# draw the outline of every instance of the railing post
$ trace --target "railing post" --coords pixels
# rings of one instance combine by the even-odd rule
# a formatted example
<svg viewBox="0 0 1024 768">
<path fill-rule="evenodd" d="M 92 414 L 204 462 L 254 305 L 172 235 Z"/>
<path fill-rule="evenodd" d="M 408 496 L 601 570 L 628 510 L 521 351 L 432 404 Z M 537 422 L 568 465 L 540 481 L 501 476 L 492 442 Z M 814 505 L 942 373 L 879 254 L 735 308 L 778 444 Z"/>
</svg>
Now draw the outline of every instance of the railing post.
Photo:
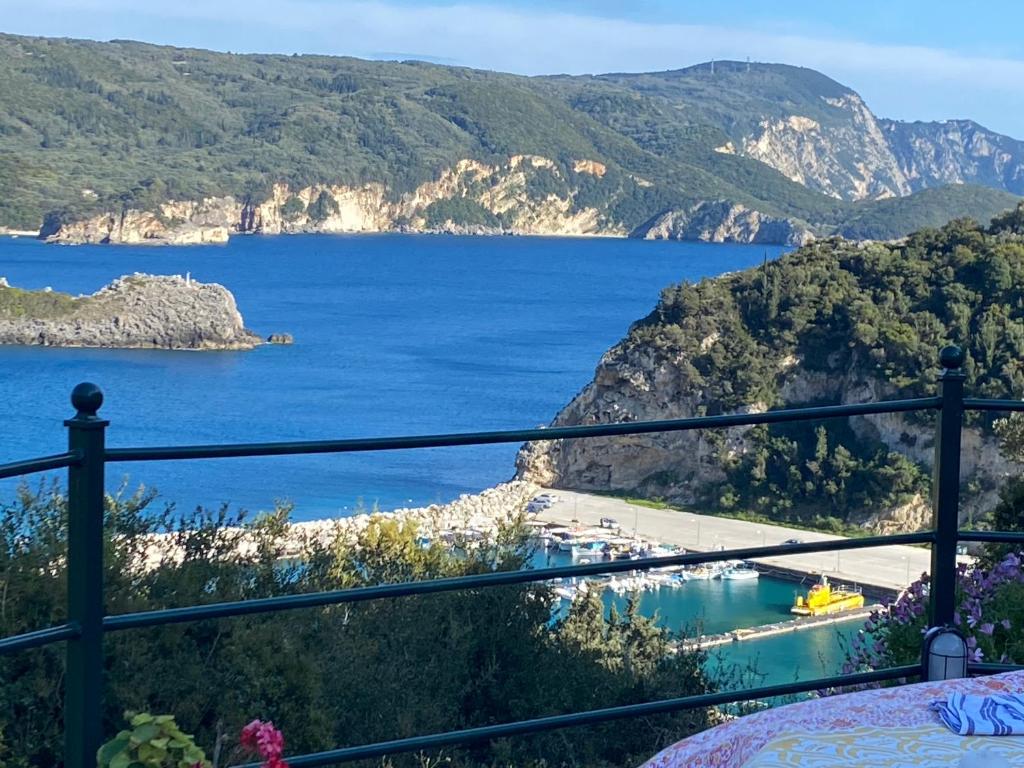
<svg viewBox="0 0 1024 768">
<path fill-rule="evenodd" d="M 69 450 L 79 455 L 80 461 L 68 469 L 68 547 L 67 560 L 68 620 L 80 630 L 78 636 L 67 642 L 65 703 L 64 712 L 65 746 L 64 765 L 68 768 L 95 768 L 97 751 L 102 741 L 102 692 L 104 663 L 102 622 L 104 610 L 103 581 L 104 463 L 106 421 L 96 415 L 104 399 L 101 391 L 95 384 L 83 383 L 74 388 L 71 399 L 77 415 L 64 422 L 68 430 Z"/>
<path fill-rule="evenodd" d="M 960 370 L 964 357 L 962 350 L 954 345 L 941 350 L 940 361 L 944 370 L 938 380 L 939 395 L 941 402 L 936 432 L 933 474 L 933 521 L 935 532 L 931 563 L 930 612 L 930 626 L 943 626 L 952 624 L 956 598 L 956 552 L 958 540 L 959 518 L 961 440 L 963 417 L 963 398 L 965 375 Z"/>
</svg>

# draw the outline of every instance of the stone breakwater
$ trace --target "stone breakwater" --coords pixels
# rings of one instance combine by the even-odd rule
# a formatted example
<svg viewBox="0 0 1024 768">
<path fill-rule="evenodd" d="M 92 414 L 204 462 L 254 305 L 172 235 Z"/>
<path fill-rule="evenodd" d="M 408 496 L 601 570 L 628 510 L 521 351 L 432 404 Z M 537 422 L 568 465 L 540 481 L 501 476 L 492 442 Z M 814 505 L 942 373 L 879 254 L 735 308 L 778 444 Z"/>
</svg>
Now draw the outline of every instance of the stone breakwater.
<svg viewBox="0 0 1024 768">
<path fill-rule="evenodd" d="M 218 284 L 202 284 L 187 277 L 135 274 L 117 279 L 92 295 L 75 297 L 54 291 L 27 291 L 12 287 L 0 279 L 0 344 L 76 347 L 185 349 L 204 350 L 249 349 L 262 343 L 261 338 L 246 328 L 231 291 Z"/>
<path fill-rule="evenodd" d="M 524 514 L 528 503 L 542 488 L 531 482 L 516 480 L 489 488 L 477 494 L 464 494 L 450 503 L 359 514 L 350 517 L 290 523 L 278 545 L 281 558 L 301 557 L 310 545 L 328 546 L 337 542 L 354 546 L 372 522 L 392 522 L 415 525 L 419 535 L 432 539 L 476 539 L 493 537 L 501 527 L 515 521 Z M 155 535 L 147 550 L 147 562 L 155 567 L 163 558 L 179 559 L 181 554 L 170 535 Z M 239 535 L 239 554 L 244 557 L 257 555 L 257 545 L 253 536 L 242 530 L 228 529 L 229 535 Z"/>
</svg>

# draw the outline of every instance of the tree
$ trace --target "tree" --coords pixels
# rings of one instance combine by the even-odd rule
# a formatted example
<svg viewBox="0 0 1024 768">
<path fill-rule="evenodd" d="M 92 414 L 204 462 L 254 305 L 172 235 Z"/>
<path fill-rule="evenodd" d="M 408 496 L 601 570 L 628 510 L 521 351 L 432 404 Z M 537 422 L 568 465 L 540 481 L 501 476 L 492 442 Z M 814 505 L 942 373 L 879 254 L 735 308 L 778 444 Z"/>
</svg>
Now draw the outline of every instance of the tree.
<svg viewBox="0 0 1024 768">
<path fill-rule="evenodd" d="M 322 190 L 316 200 L 309 204 L 307 211 L 311 221 L 315 223 L 321 223 L 330 216 L 339 213 L 339 207 L 337 202 L 331 194 L 326 190 Z"/>
<path fill-rule="evenodd" d="M 566 620 L 552 627 L 550 588 L 540 584 L 480 589 L 201 622 L 111 634 L 106 637 L 105 739 L 121 730 L 124 710 L 169 714 L 202 746 L 213 745 L 219 729 L 235 732 L 254 718 L 271 719 L 287 734 L 290 752 L 303 752 L 680 695 L 710 691 L 700 653 L 671 652 L 668 634 L 631 609 L 625 618 L 606 617 L 598 594 L 572 607 Z M 282 508 L 249 520 L 224 508 L 178 515 L 172 508 L 157 509 L 153 493 L 108 497 L 105 512 L 106 611 L 117 613 L 524 568 L 531 547 L 517 526 L 506 528 L 479 549 L 457 558 L 443 545 L 422 546 L 416 525 L 394 519 L 376 518 L 354 540 L 339 530 L 284 542 L 290 509 Z M 44 486 L 0 508 L 0 577 L 4 584 L 4 611 L 0 612 L 0 634 L 7 636 L 64 621 L 67 500 L 56 486 Z M 466 750 L 445 750 L 438 758 L 455 766 L 634 765 L 671 741 L 708 725 L 706 710 L 637 720 L 625 735 L 617 724 L 498 742 Z M 60 765 L 62 744 L 62 647 L 50 646 L 0 659 L 0 723 L 13 765 L 26 768 Z M 418 766 L 417 758 L 398 756 L 390 765 Z"/>
</svg>

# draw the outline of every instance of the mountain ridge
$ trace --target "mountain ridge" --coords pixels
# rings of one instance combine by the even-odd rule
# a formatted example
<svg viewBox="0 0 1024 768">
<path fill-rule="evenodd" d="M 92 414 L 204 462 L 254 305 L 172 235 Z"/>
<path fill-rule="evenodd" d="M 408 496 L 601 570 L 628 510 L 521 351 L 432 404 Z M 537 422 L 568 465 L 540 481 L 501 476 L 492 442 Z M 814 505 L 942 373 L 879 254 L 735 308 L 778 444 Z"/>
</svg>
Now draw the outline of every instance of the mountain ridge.
<svg viewBox="0 0 1024 768">
<path fill-rule="evenodd" d="M 787 222 L 779 231 L 828 236 L 858 217 L 865 236 L 904 234 L 923 222 L 886 220 L 872 231 L 857 200 L 909 191 L 875 118 L 853 91 L 816 71 L 787 65 L 717 63 L 714 77 L 699 65 L 665 73 L 527 77 L 425 63 L 368 61 L 347 57 L 228 54 L 131 42 L 107 43 L 0 35 L 0 74 L 9 85 L 0 95 L 0 181 L 11 193 L 0 201 L 0 227 L 38 229 L 46 216 L 69 222 L 134 214 L 157 217 L 165 204 L 231 198 L 250 208 L 267 205 L 276 184 L 295 189 L 381 186 L 388 207 L 470 162 L 500 167 L 523 155 L 546 158 L 558 172 L 524 181 L 518 208 L 531 209 L 551 203 L 565 208 L 570 218 L 591 210 L 592 234 L 644 234 L 643 223 L 667 216 L 680 219 L 696 208 L 753 211 L 760 218 Z M 940 150 L 915 133 L 900 146 L 925 182 L 938 186 L 946 177 L 989 184 L 994 190 L 959 183 L 940 200 L 944 216 L 993 215 L 1016 202 L 999 184 L 1014 186 L 1024 164 L 1015 140 L 987 132 L 985 140 L 999 151 L 998 169 L 987 170 L 949 134 Z M 459 187 L 446 207 L 469 218 L 450 221 L 453 227 L 482 226 L 477 220 L 505 213 L 486 203 L 486 189 Z M 489 232 L 525 229 L 515 216 L 485 225 Z M 599 178 L 574 170 L 581 163 L 600 163 L 607 171 Z M 252 231 L 241 221 L 224 221 L 227 231 Z M 387 226 L 418 231 L 432 228 L 398 221 Z M 934 165 L 942 179 L 926 177 Z"/>
</svg>

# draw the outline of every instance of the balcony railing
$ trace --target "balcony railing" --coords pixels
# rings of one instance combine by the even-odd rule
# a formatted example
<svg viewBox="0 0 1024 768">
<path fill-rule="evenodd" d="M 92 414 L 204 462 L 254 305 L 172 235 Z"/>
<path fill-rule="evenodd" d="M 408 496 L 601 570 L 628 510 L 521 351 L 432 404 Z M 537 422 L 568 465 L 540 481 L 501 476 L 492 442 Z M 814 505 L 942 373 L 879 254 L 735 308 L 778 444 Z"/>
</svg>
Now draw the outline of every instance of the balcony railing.
<svg viewBox="0 0 1024 768">
<path fill-rule="evenodd" d="M 102 738 L 103 648 L 105 633 L 178 623 L 478 588 L 700 563 L 730 558 L 742 559 L 909 544 L 931 544 L 930 626 L 952 624 L 956 594 L 956 553 L 959 542 L 1024 542 L 1024 533 L 963 531 L 958 528 L 961 435 L 965 411 L 1024 412 L 1024 401 L 965 399 L 961 350 L 949 346 L 941 351 L 937 396 L 932 397 L 670 420 L 493 432 L 341 440 L 108 449 L 105 444 L 106 421 L 98 415 L 104 397 L 97 385 L 80 383 L 70 397 L 77 414 L 67 421 L 69 449 L 66 453 L 0 465 L 0 479 L 64 468 L 68 468 L 68 620 L 65 624 L 0 640 L 0 655 L 59 642 L 66 643 L 65 722 L 65 765 L 69 768 L 93 768 Z M 103 555 L 104 480 L 106 464 L 119 462 L 187 460 L 281 455 L 364 452 L 627 435 L 845 418 L 862 415 L 924 411 L 937 412 L 932 502 L 934 513 L 932 530 L 915 533 L 730 550 L 486 574 L 113 615 L 104 615 Z M 921 674 L 917 664 L 863 673 L 639 703 L 335 749 L 287 758 L 294 768 L 303 768 L 472 743 L 588 724 L 858 684 L 912 678 Z M 1006 668 L 1002 665 L 975 664 L 970 671 L 988 674 Z"/>
</svg>

